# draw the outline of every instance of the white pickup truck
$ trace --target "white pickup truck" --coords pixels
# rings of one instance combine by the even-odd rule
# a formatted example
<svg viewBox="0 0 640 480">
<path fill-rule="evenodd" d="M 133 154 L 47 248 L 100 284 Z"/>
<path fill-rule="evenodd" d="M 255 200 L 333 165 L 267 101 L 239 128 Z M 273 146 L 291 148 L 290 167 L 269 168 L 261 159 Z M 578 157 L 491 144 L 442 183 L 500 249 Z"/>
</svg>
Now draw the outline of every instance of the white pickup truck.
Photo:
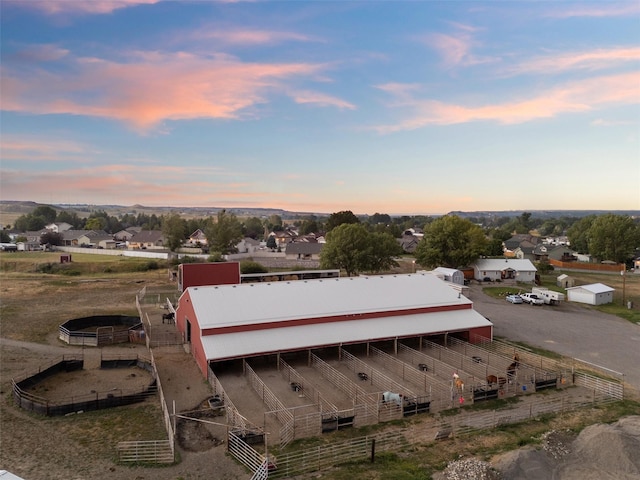
<svg viewBox="0 0 640 480">
<path fill-rule="evenodd" d="M 520 295 L 524 303 L 528 303 L 534 305 L 542 305 L 544 304 L 544 300 L 542 298 L 535 294 L 531 293 L 525 293 Z"/>
</svg>

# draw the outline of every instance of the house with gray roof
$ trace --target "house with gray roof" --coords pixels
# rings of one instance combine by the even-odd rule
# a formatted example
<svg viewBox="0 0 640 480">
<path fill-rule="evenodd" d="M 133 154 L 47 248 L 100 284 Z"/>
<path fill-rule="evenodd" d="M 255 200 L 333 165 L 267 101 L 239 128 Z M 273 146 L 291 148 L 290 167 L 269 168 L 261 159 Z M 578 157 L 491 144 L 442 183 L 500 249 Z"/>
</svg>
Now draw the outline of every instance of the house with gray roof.
<svg viewBox="0 0 640 480">
<path fill-rule="evenodd" d="M 492 281 L 515 280 L 519 282 L 535 282 L 535 277 L 537 270 L 531 261 L 527 259 L 481 259 L 477 260 L 473 266 L 474 270 L 474 278 L 479 281 Z"/>
</svg>

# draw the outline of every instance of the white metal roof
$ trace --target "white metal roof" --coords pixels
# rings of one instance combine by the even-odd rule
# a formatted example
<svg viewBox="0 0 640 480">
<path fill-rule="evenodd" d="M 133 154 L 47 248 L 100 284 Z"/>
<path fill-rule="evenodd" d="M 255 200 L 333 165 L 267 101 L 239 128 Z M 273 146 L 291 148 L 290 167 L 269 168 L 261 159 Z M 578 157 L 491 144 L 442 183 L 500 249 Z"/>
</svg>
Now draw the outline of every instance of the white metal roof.
<svg viewBox="0 0 640 480">
<path fill-rule="evenodd" d="M 468 305 L 472 302 L 449 287 L 446 283 L 429 273 L 420 274 L 368 276 L 246 284 L 190 287 L 184 292 L 190 297 L 201 330 L 311 318 L 339 316 L 449 305 Z"/>
<path fill-rule="evenodd" d="M 582 289 L 594 294 L 604 293 L 614 291 L 615 289 L 604 284 L 600 283 L 591 284 L 567 288 L 566 290 L 573 290 Z"/>
<path fill-rule="evenodd" d="M 473 328 L 491 326 L 491 322 L 472 309 L 358 320 L 267 329 L 254 331 L 205 336 L 201 339 L 207 360 L 212 361 L 287 351 L 301 350 L 309 348 L 422 335 L 463 330 Z"/>
<path fill-rule="evenodd" d="M 502 271 L 508 269 L 525 272 L 526 271 L 538 271 L 529 259 L 480 259 L 475 262 L 476 269 L 483 271 Z"/>
</svg>

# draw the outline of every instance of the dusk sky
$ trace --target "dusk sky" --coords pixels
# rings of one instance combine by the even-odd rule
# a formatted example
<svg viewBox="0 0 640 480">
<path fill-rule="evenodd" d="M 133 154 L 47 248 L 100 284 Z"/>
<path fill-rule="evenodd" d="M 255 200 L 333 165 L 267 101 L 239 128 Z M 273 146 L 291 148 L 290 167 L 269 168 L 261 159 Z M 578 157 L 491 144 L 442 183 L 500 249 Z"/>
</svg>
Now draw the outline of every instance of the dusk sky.
<svg viewBox="0 0 640 480">
<path fill-rule="evenodd" d="M 572 209 L 640 210 L 640 2 L 488 1 L 275 1 L 236 2 L 137 0 L 1 1 L 1 133 L 0 200 L 30 200 L 47 204 L 105 204 L 158 206 L 265 207 L 324 214 L 348 209 L 358 214 L 439 214 L 451 211 Z"/>
</svg>

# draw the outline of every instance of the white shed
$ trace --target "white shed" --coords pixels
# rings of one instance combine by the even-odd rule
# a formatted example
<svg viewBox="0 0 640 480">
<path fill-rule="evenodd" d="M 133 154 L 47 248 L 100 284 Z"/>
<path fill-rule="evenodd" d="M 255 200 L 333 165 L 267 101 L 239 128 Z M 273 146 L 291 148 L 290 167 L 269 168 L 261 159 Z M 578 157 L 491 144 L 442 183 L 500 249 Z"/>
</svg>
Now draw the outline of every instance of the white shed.
<svg viewBox="0 0 640 480">
<path fill-rule="evenodd" d="M 568 301 L 573 302 L 584 303 L 592 305 L 599 305 L 611 303 L 613 302 L 613 295 L 614 289 L 601 283 L 599 283 L 567 288 L 567 297 Z"/>
<path fill-rule="evenodd" d="M 444 280 L 448 282 L 454 283 L 460 285 L 464 285 L 464 273 L 460 270 L 442 267 L 437 267 L 432 271 L 438 274 L 442 274 Z"/>
<path fill-rule="evenodd" d="M 557 277 L 556 283 L 557 285 L 558 286 L 565 289 L 576 286 L 575 285 L 575 279 L 566 274 L 562 274 Z"/>
</svg>

